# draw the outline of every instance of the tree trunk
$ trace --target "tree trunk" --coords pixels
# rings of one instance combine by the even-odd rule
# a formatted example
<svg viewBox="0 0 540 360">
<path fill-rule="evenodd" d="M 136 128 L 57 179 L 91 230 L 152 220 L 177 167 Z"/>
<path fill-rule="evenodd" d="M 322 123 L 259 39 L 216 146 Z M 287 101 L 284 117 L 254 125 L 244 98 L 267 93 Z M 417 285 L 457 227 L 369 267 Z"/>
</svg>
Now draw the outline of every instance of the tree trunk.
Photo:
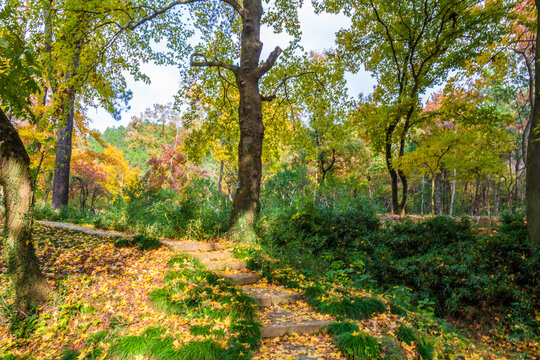
<svg viewBox="0 0 540 360">
<path fill-rule="evenodd" d="M 494 180 L 494 197 L 493 214 L 494 216 L 498 216 L 499 212 L 500 194 L 501 181 L 495 182 Z M 495 186 L 496 183 L 496 188 Z"/>
<path fill-rule="evenodd" d="M 260 40 L 261 19 L 263 12 L 262 1 L 245 1 L 242 16 L 243 27 L 241 37 L 241 53 L 240 66 L 236 72 L 236 81 L 239 91 L 239 116 L 240 138 L 238 153 L 238 187 L 234 199 L 230 223 L 233 228 L 240 223 L 249 227 L 253 226 L 260 208 L 260 192 L 262 173 L 262 151 L 264 134 L 265 130 L 262 119 L 262 100 L 259 89 L 259 80 L 274 64 L 268 60 L 268 68 L 262 69 L 259 65 L 261 51 L 263 45 Z M 274 62 L 282 51 L 276 48 Z"/>
<path fill-rule="evenodd" d="M 540 49 L 536 45 L 535 62 L 535 99 L 531 121 L 530 133 L 528 141 L 527 154 L 526 191 L 526 198 L 527 228 L 530 241 L 536 245 L 540 244 L 540 133 L 539 129 L 540 123 L 540 66 L 538 62 L 540 59 Z M 540 20 L 540 0 L 535 1 L 537 12 L 537 20 Z M 540 26 L 537 29 L 537 40 L 540 36 Z"/>
<path fill-rule="evenodd" d="M 393 159 L 392 150 L 392 138 L 395 127 L 394 125 L 390 125 L 386 131 L 385 152 L 386 162 L 388 173 L 389 171 L 391 186 L 391 201 L 392 213 L 396 215 L 400 215 L 399 197 L 398 190 L 398 175 L 392 164 L 392 157 Z"/>
<path fill-rule="evenodd" d="M 64 96 L 63 100 L 66 105 L 62 107 L 62 111 L 65 116 L 65 123 L 62 128 L 58 129 L 57 134 L 57 140 L 55 152 L 56 157 L 55 162 L 55 171 L 54 175 L 52 203 L 53 208 L 58 209 L 69 204 L 69 195 L 70 165 L 72 149 L 72 139 L 75 109 L 76 90 L 73 86 L 69 86 L 65 94 L 60 94 L 60 96 Z M 71 72 L 65 77 L 68 82 L 76 73 L 79 67 L 80 51 L 80 43 L 76 43 Z"/>
<path fill-rule="evenodd" d="M 425 177 L 426 176 L 422 175 L 422 182 L 421 199 L 421 215 L 424 215 L 424 193 L 425 181 Z"/>
<path fill-rule="evenodd" d="M 435 201 L 435 191 L 436 187 L 435 183 L 436 179 L 435 180 L 436 176 L 435 174 L 432 174 L 431 191 L 431 214 L 434 215 L 435 215 L 435 208 L 436 210 Z"/>
<path fill-rule="evenodd" d="M 443 215 L 442 196 L 442 188 L 441 190 L 442 181 L 441 176 L 442 178 L 442 174 L 440 172 L 435 175 L 435 213 L 438 215 Z"/>
<path fill-rule="evenodd" d="M 52 206 L 56 209 L 60 209 L 64 206 L 68 205 L 69 199 L 70 162 L 71 160 L 74 111 L 75 95 L 74 90 L 68 97 L 69 106 L 65 117 L 66 121 L 65 125 L 57 131 L 57 142 L 55 152 L 56 156 L 55 163 L 55 168 L 53 184 Z"/>
<path fill-rule="evenodd" d="M 35 307 L 40 305 L 47 299 L 50 288 L 45 278 L 39 268 L 39 264 L 34 249 L 32 239 L 33 205 L 34 197 L 29 168 L 30 160 L 24 146 L 11 122 L 0 108 L 0 149 L 1 163 L 0 182 L 4 191 L 4 201 L 6 212 L 6 220 L 4 232 L 4 245 L 8 269 L 14 285 L 16 294 L 16 304 L 21 313 L 26 314 Z"/>
<path fill-rule="evenodd" d="M 456 191 L 456 171 L 454 168 L 454 178 L 452 184 L 452 188 L 450 205 L 449 214 L 451 216 L 453 216 L 453 212 L 455 199 Z"/>
</svg>

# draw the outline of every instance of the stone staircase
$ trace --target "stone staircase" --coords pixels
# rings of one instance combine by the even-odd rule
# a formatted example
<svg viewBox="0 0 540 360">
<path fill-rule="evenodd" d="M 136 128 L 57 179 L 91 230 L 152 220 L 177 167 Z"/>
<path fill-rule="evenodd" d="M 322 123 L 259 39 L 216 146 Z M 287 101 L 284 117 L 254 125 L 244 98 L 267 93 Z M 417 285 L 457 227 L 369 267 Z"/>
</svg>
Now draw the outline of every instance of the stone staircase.
<svg viewBox="0 0 540 360">
<path fill-rule="evenodd" d="M 259 307 L 259 314 L 262 325 L 261 334 L 263 339 L 281 337 L 294 334 L 302 335 L 315 334 L 321 331 L 333 319 L 315 313 L 303 299 L 302 295 L 286 288 L 267 283 L 259 273 L 248 270 L 245 262 L 234 258 L 233 254 L 223 246 L 217 243 L 205 243 L 190 241 L 181 241 L 163 240 L 163 244 L 175 252 L 183 252 L 199 259 L 204 266 L 222 276 L 238 286 L 244 291 L 254 298 Z"/>
</svg>

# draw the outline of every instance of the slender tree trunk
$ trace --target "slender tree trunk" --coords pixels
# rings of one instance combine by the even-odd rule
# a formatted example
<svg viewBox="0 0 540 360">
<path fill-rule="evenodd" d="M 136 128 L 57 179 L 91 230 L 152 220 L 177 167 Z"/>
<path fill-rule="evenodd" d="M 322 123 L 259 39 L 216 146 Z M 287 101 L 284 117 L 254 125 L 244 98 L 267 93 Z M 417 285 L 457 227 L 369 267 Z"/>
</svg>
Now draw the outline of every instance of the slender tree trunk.
<svg viewBox="0 0 540 360">
<path fill-rule="evenodd" d="M 6 220 L 4 232 L 4 245 L 8 269 L 14 285 L 16 294 L 16 305 L 23 314 L 27 314 L 33 307 L 38 306 L 47 299 L 50 288 L 45 278 L 39 268 L 39 264 L 34 249 L 32 239 L 33 205 L 34 198 L 29 169 L 30 160 L 24 146 L 11 122 L 0 108 L 0 149 L 1 163 L 0 180 L 4 193 L 4 201 L 6 212 Z"/>
<path fill-rule="evenodd" d="M 436 210 L 435 201 L 435 195 L 436 183 L 435 185 L 436 179 L 436 175 L 434 174 L 432 174 L 431 191 L 431 214 L 434 215 L 435 215 Z"/>
<path fill-rule="evenodd" d="M 426 176 L 422 175 L 422 179 L 421 202 L 421 215 L 424 215 L 424 195 L 425 181 L 425 177 Z"/>
<path fill-rule="evenodd" d="M 500 191 L 501 183 L 499 180 L 496 184 L 496 187 L 494 187 L 494 197 L 493 214 L 494 216 L 498 216 L 499 212 L 500 194 Z M 495 186 L 495 181 L 494 184 Z"/>
<path fill-rule="evenodd" d="M 536 45 L 535 62 L 535 100 L 534 104 L 527 150 L 526 197 L 527 228 L 530 242 L 538 246 L 540 243 L 540 128 L 540 63 L 540 48 Z M 537 11 L 537 21 L 540 20 L 540 0 L 535 0 Z M 540 38 L 540 28 L 538 26 L 536 39 Z"/>
<path fill-rule="evenodd" d="M 443 214 L 442 198 L 442 178 L 441 180 L 442 175 L 440 172 L 435 175 L 435 212 L 438 216 Z"/>
<path fill-rule="evenodd" d="M 476 182 L 474 199 L 473 204 L 472 203 L 471 215 L 476 215 L 477 210 L 478 206 L 479 194 L 480 181 L 478 179 Z"/>
<path fill-rule="evenodd" d="M 454 168 L 454 178 L 452 184 L 452 188 L 450 205 L 449 214 L 451 216 L 453 216 L 453 212 L 455 199 L 456 191 L 456 171 Z"/>
<path fill-rule="evenodd" d="M 223 193 L 223 186 L 222 181 L 223 183 L 224 165 L 224 160 L 220 161 L 220 167 L 218 185 L 218 191 L 221 196 Z"/>
<path fill-rule="evenodd" d="M 395 125 L 390 125 L 386 131 L 385 150 L 386 164 L 388 172 L 390 176 L 391 188 L 391 201 L 392 213 L 396 215 L 400 214 L 399 194 L 398 181 L 398 176 L 397 172 L 394 168 L 392 162 L 393 158 L 392 149 L 392 141 L 393 133 L 395 129 Z"/>
</svg>

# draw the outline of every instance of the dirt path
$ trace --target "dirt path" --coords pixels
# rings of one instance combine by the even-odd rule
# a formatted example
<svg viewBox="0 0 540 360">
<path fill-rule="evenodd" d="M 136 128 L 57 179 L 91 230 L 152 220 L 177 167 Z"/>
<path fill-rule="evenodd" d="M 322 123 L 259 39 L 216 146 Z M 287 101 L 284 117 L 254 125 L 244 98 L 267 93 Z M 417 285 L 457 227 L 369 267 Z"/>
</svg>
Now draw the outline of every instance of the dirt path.
<svg viewBox="0 0 540 360">
<path fill-rule="evenodd" d="M 112 231 L 101 230 L 97 230 L 89 227 L 82 226 L 69 223 L 57 222 L 36 220 L 37 223 L 48 226 L 66 229 L 70 230 L 83 232 L 88 234 L 100 236 L 106 236 L 129 237 L 135 236 L 131 234 Z"/>
</svg>

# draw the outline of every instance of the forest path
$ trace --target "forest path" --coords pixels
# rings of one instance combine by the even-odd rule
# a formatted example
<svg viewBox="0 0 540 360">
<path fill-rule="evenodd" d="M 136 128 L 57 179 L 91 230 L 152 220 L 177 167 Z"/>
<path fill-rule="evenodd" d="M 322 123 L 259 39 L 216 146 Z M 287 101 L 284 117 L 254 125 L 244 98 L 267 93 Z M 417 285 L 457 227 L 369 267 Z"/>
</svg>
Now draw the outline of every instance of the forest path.
<svg viewBox="0 0 540 360">
<path fill-rule="evenodd" d="M 37 223 L 48 226 L 83 232 L 91 235 L 104 236 L 129 237 L 133 237 L 134 235 L 127 233 L 112 231 L 101 230 L 90 227 L 90 225 L 82 226 L 70 223 L 48 221 L 36 220 Z"/>
<path fill-rule="evenodd" d="M 287 359 L 304 360 L 327 359 L 344 359 L 330 337 L 321 331 L 334 319 L 330 316 L 319 314 L 311 307 L 306 302 L 301 294 L 281 286 L 270 283 L 263 278 L 260 273 L 248 270 L 244 261 L 236 259 L 226 245 L 218 243 L 205 243 L 189 241 L 163 241 L 172 251 L 186 253 L 199 259 L 202 264 L 207 268 L 226 278 L 254 298 L 258 306 L 258 313 L 261 324 L 262 346 L 253 359 Z"/>
<path fill-rule="evenodd" d="M 189 241 L 178 241 L 167 239 L 161 242 L 172 251 L 185 253 L 198 259 L 207 268 L 224 277 L 254 298 L 258 306 L 258 313 L 261 325 L 262 344 L 258 352 L 253 358 L 257 360 L 268 359 L 314 360 L 345 359 L 340 353 L 330 336 L 322 332 L 326 325 L 334 320 L 331 316 L 319 314 L 304 300 L 302 295 L 285 287 L 270 283 L 257 272 L 248 270 L 245 262 L 235 258 L 229 247 L 233 244 Z M 98 236 L 133 237 L 133 234 L 93 229 L 88 226 L 82 226 L 70 223 L 36 220 L 38 224 L 75 231 Z"/>
</svg>

